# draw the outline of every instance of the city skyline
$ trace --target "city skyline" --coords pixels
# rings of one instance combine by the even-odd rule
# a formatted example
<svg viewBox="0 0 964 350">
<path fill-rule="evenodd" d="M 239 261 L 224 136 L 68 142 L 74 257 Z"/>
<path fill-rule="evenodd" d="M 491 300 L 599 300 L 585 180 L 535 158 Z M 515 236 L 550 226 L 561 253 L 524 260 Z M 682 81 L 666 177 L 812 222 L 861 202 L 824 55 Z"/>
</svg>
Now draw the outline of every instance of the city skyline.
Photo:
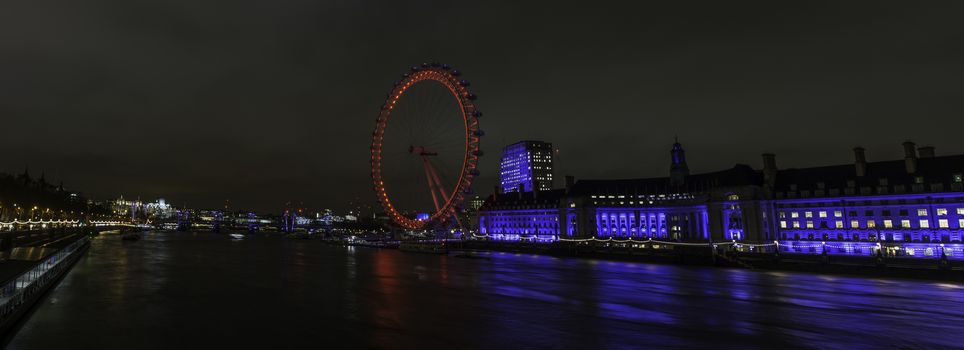
<svg viewBox="0 0 964 350">
<path fill-rule="evenodd" d="M 948 131 L 964 126 L 960 116 L 964 51 L 958 43 L 964 32 L 956 23 L 962 4 L 808 4 L 806 8 L 783 4 L 618 5 L 583 8 L 502 2 L 480 4 L 426 3 L 279 4 L 265 11 L 253 2 L 236 2 L 230 11 L 190 2 L 140 3 L 121 7 L 60 1 L 61 12 L 47 12 L 37 3 L 12 4 L 19 16 L 0 21 L 3 32 L 18 34 L 0 38 L 0 99 L 7 130 L 31 130 L 6 134 L 0 147 L 19 150 L 5 156 L 3 170 L 16 175 L 26 166 L 98 199 L 126 196 L 161 197 L 195 207 L 217 207 L 228 198 L 237 206 L 272 213 L 293 201 L 321 208 L 346 209 L 348 202 L 373 204 L 367 158 L 372 119 L 393 81 L 407 66 L 433 60 L 445 61 L 470 74 L 484 110 L 481 175 L 474 187 L 484 195 L 498 182 L 498 150 L 520 139 L 545 139 L 561 150 L 555 176 L 573 175 L 579 178 L 637 178 L 661 175 L 667 166 L 661 155 L 676 134 L 687 147 L 692 172 L 704 172 L 743 162 L 758 169 L 760 153 L 777 153 L 784 168 L 849 163 L 851 146 L 865 146 L 869 160 L 900 157 L 891 142 L 908 139 L 937 147 L 938 154 L 964 154 L 964 143 Z M 48 137 L 42 144 L 29 140 L 39 133 Z M 403 21 L 423 24 L 399 28 Z"/>
<path fill-rule="evenodd" d="M 0 349 L 266 349 L 279 348 L 466 349 L 959 348 L 964 326 L 964 117 L 964 2 L 603 1 L 599 2 L 387 0 L 321 1 L 71 0 L 10 0 L 0 4 L 0 191 Z"/>
</svg>

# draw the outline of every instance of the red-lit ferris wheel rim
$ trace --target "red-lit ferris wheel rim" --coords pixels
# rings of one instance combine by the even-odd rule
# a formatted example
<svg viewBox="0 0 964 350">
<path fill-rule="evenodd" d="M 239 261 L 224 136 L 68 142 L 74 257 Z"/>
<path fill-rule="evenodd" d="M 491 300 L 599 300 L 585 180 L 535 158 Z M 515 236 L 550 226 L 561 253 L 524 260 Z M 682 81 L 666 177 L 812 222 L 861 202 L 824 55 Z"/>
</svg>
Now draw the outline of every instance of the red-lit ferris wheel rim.
<svg viewBox="0 0 964 350">
<path fill-rule="evenodd" d="M 458 71 L 437 63 L 414 66 L 409 73 L 403 74 L 402 80 L 396 82 L 380 110 L 373 133 L 371 151 L 371 173 L 375 192 L 378 200 L 383 209 L 396 225 L 406 229 L 416 230 L 424 228 L 431 223 L 439 223 L 444 222 L 456 214 L 458 207 L 464 198 L 464 193 L 470 189 L 473 178 L 477 175 L 478 158 L 480 154 L 479 147 L 481 134 L 478 119 L 481 115 L 474 102 L 477 97 L 467 89 L 468 83 L 460 79 Z M 460 113 L 463 119 L 465 128 L 465 145 L 462 166 L 455 186 L 450 192 L 446 189 L 448 199 L 426 220 L 412 219 L 401 214 L 392 203 L 386 190 L 382 170 L 382 157 L 384 136 L 395 105 L 408 89 L 420 82 L 429 80 L 440 83 L 448 89 L 459 104 Z"/>
</svg>

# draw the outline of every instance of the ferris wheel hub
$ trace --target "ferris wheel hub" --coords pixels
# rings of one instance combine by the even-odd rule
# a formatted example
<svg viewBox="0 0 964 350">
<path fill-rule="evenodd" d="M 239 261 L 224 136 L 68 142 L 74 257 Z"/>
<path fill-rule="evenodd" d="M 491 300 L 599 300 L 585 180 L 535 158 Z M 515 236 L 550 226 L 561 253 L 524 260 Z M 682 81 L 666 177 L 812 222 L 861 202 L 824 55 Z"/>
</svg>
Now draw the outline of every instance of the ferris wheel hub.
<svg viewBox="0 0 964 350">
<path fill-rule="evenodd" d="M 410 146 L 409 149 L 409 153 L 421 156 L 437 156 L 439 152 L 436 152 L 422 146 Z"/>
</svg>

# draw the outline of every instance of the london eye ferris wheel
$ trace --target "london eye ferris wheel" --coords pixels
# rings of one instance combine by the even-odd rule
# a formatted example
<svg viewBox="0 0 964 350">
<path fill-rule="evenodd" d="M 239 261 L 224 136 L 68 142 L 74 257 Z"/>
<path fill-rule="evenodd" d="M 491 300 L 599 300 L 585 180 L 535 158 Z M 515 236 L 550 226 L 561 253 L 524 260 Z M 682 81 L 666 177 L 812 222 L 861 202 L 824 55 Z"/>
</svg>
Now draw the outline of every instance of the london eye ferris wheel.
<svg viewBox="0 0 964 350">
<path fill-rule="evenodd" d="M 478 174 L 478 161 L 482 153 L 479 147 L 483 133 L 479 127 L 479 119 L 482 115 L 476 104 L 477 96 L 469 90 L 470 82 L 464 79 L 460 71 L 439 63 L 424 63 L 413 67 L 396 82 L 380 108 L 372 138 L 371 151 L 371 175 L 376 196 L 383 210 L 397 227 L 410 230 L 419 230 L 458 224 L 458 215 L 466 194 L 470 191 L 473 180 Z"/>
</svg>

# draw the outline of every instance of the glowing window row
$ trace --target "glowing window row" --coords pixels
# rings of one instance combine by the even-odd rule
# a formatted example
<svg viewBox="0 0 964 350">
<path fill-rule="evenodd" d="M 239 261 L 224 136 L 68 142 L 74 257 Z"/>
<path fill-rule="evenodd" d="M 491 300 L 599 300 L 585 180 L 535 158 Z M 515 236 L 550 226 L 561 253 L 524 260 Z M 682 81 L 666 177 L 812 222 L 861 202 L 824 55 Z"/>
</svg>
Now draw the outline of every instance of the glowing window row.
<svg viewBox="0 0 964 350">
<path fill-rule="evenodd" d="M 938 228 L 950 228 L 948 219 L 938 219 Z M 919 228 L 930 228 L 930 220 L 923 219 L 918 222 Z M 900 224 L 897 228 L 911 228 L 911 220 L 900 220 Z M 866 220 L 864 228 L 876 228 L 876 220 Z M 894 228 L 894 220 L 883 220 L 883 228 Z M 851 220 L 850 224 L 850 228 L 860 228 L 860 220 Z M 835 228 L 840 229 L 844 228 L 844 221 L 837 220 L 839 221 L 835 221 Z M 801 228 L 801 221 L 793 221 L 789 224 L 794 228 Z M 803 225 L 809 229 L 815 228 L 813 221 L 806 221 Z M 964 228 L 964 218 L 958 220 L 958 228 Z M 788 225 L 787 221 L 780 221 L 780 227 L 786 229 Z"/>
<path fill-rule="evenodd" d="M 948 208 L 937 208 L 935 212 L 937 216 L 944 216 L 948 214 Z M 926 209 L 917 209 L 917 216 L 928 216 L 928 210 Z M 827 211 L 818 211 L 817 214 L 819 218 L 825 218 L 829 215 Z M 812 218 L 815 212 L 811 211 L 805 211 L 803 214 L 805 218 Z M 800 212 L 790 212 L 790 218 L 800 218 Z M 956 208 L 956 213 L 959 215 L 964 215 L 964 208 Z M 842 217 L 842 211 L 833 211 L 834 217 Z M 786 212 L 779 212 L 779 218 L 786 218 Z M 867 215 L 873 215 L 873 211 L 867 211 Z"/>
</svg>

